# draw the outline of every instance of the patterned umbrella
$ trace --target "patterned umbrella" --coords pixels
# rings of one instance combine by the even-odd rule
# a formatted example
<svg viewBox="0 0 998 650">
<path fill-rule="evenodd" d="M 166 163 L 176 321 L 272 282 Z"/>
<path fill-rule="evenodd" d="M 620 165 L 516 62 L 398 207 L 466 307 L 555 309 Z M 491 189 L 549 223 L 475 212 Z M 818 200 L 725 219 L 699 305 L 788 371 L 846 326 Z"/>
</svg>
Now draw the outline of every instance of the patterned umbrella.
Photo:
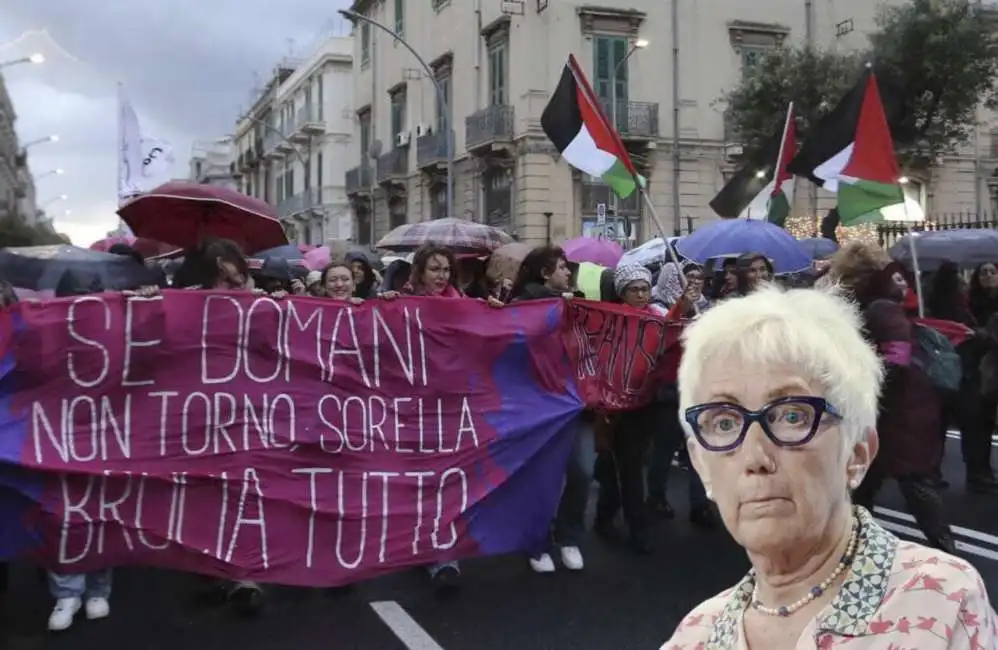
<svg viewBox="0 0 998 650">
<path fill-rule="evenodd" d="M 229 188 L 175 180 L 160 186 L 134 199 L 119 209 L 118 213 L 136 236 L 149 238 L 183 248 L 195 247 L 204 237 L 209 236 L 231 239 L 240 244 L 248 255 L 265 249 L 288 244 L 286 234 L 272 207 L 263 201 L 247 196 Z"/>
<path fill-rule="evenodd" d="M 487 225 L 454 218 L 445 218 L 434 220 L 402 225 L 390 232 L 377 243 L 377 248 L 395 251 L 407 251 L 414 250 L 427 243 L 432 243 L 450 248 L 456 252 L 477 253 L 490 252 L 515 241 L 510 235 L 496 228 Z"/>
</svg>

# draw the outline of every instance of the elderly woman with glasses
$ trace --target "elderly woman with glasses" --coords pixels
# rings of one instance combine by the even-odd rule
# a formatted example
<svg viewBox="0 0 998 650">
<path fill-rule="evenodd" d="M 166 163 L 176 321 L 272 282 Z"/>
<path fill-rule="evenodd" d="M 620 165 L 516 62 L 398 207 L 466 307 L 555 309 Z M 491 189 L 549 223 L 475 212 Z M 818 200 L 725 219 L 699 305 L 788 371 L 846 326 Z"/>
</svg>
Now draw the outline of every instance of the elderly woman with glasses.
<svg viewBox="0 0 998 650">
<path fill-rule="evenodd" d="M 998 624 L 980 576 L 969 563 L 941 551 L 901 540 L 877 524 L 868 511 L 851 503 L 851 492 L 858 487 L 878 451 L 877 402 L 883 375 L 881 361 L 861 333 L 861 317 L 853 305 L 829 291 L 764 287 L 746 297 L 724 302 L 708 311 L 684 333 L 684 354 L 679 371 L 680 416 L 687 431 L 691 459 L 731 536 L 745 549 L 753 568 L 735 586 L 698 605 L 682 622 L 664 649 L 740 650 L 916 648 L 920 650 L 996 648 Z"/>
</svg>

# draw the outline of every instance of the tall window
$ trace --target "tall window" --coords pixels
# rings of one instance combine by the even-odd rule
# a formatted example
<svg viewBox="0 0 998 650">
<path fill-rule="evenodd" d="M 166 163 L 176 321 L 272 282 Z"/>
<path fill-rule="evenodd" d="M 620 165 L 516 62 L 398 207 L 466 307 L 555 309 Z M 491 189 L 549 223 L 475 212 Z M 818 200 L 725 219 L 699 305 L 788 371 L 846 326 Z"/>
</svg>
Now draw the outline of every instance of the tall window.
<svg viewBox="0 0 998 650">
<path fill-rule="evenodd" d="M 294 171 L 292 167 L 285 172 L 285 179 L 284 197 L 289 198 L 294 195 Z"/>
<path fill-rule="evenodd" d="M 451 98 L 452 94 L 451 85 L 451 72 L 448 70 L 438 74 L 437 81 L 439 83 L 445 102 L 438 95 L 436 101 L 437 113 L 436 122 L 438 132 L 443 133 L 449 128 L 447 121 L 448 112 L 447 108 L 452 102 Z"/>
<path fill-rule="evenodd" d="M 772 50 L 766 47 L 741 46 L 739 53 L 741 58 L 741 64 L 743 69 L 750 68 L 758 65 L 763 58 Z"/>
<path fill-rule="evenodd" d="M 618 102 L 627 102 L 628 94 L 628 66 L 622 63 L 627 55 L 629 43 L 625 37 L 611 36 L 597 36 L 593 39 L 594 47 L 594 90 L 597 96 L 607 104 L 614 99 Z"/>
<path fill-rule="evenodd" d="M 303 173 L 303 189 L 306 190 L 310 189 L 311 185 L 312 161 L 311 155 L 304 158 Z"/>
<path fill-rule="evenodd" d="M 490 45 L 488 52 L 489 78 L 489 100 L 490 106 L 502 106 L 507 104 L 507 42 L 503 40 Z"/>
<path fill-rule="evenodd" d="M 316 77 L 317 112 L 317 121 L 324 121 L 324 73 L 320 70 L 319 74 Z"/>
<path fill-rule="evenodd" d="M 305 110 L 305 115 L 306 119 L 311 119 L 312 116 L 311 113 L 313 107 L 312 94 L 312 90 L 311 85 L 306 85 L 304 92 L 304 100 L 303 107 Z"/>
<path fill-rule="evenodd" d="M 366 167 L 369 163 L 369 153 L 372 139 L 371 120 L 371 114 L 370 110 L 366 110 L 358 115 L 360 130 L 360 149 L 361 165 Z"/>
<path fill-rule="evenodd" d="M 406 113 L 406 95 L 405 91 L 401 91 L 394 93 L 391 97 L 391 133 L 393 141 L 397 143 L 396 136 L 405 129 Z"/>
<path fill-rule="evenodd" d="M 370 60 L 371 40 L 371 29 L 369 24 L 363 23 L 360 28 L 361 32 L 361 64 L 364 65 L 368 64 Z"/>
<path fill-rule="evenodd" d="M 316 186 L 320 188 L 320 192 L 323 185 L 323 154 L 321 151 L 317 154 L 316 167 Z"/>
<path fill-rule="evenodd" d="M 395 33 L 400 36 L 404 34 L 404 8 L 403 10 L 404 0 L 395 0 Z"/>
</svg>

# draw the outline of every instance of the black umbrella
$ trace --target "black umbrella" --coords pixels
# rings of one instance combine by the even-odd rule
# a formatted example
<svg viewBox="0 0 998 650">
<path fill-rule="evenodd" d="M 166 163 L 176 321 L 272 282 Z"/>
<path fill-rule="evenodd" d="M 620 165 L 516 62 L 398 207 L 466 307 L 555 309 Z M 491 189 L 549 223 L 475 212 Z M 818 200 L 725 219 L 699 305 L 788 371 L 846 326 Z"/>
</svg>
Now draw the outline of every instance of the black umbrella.
<svg viewBox="0 0 998 650">
<path fill-rule="evenodd" d="M 69 270 L 78 281 L 85 279 L 87 285 L 111 291 L 131 289 L 156 284 L 157 279 L 151 270 L 129 257 L 66 245 L 49 245 L 28 247 L 8 248 L 0 250 L 0 278 L 8 282 L 14 287 L 36 291 L 55 290 Z"/>
</svg>

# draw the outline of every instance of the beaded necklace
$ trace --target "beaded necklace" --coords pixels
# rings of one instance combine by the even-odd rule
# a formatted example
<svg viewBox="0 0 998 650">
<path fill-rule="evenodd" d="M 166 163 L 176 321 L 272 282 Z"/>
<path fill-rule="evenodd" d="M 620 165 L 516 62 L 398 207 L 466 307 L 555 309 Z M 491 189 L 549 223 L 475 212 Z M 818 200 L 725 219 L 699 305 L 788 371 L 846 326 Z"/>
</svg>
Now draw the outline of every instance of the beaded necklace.
<svg viewBox="0 0 998 650">
<path fill-rule="evenodd" d="M 829 576 L 818 585 L 813 587 L 802 597 L 792 604 L 775 608 L 766 607 L 758 598 L 758 582 L 756 581 L 753 589 L 751 606 L 757 611 L 768 616 L 781 617 L 787 617 L 793 614 L 823 595 L 828 589 L 842 574 L 852 564 L 858 542 L 860 524 L 858 518 L 854 517 L 849 540 L 845 552 L 836 566 Z M 756 578 L 754 568 L 752 574 L 754 581 Z"/>
</svg>

